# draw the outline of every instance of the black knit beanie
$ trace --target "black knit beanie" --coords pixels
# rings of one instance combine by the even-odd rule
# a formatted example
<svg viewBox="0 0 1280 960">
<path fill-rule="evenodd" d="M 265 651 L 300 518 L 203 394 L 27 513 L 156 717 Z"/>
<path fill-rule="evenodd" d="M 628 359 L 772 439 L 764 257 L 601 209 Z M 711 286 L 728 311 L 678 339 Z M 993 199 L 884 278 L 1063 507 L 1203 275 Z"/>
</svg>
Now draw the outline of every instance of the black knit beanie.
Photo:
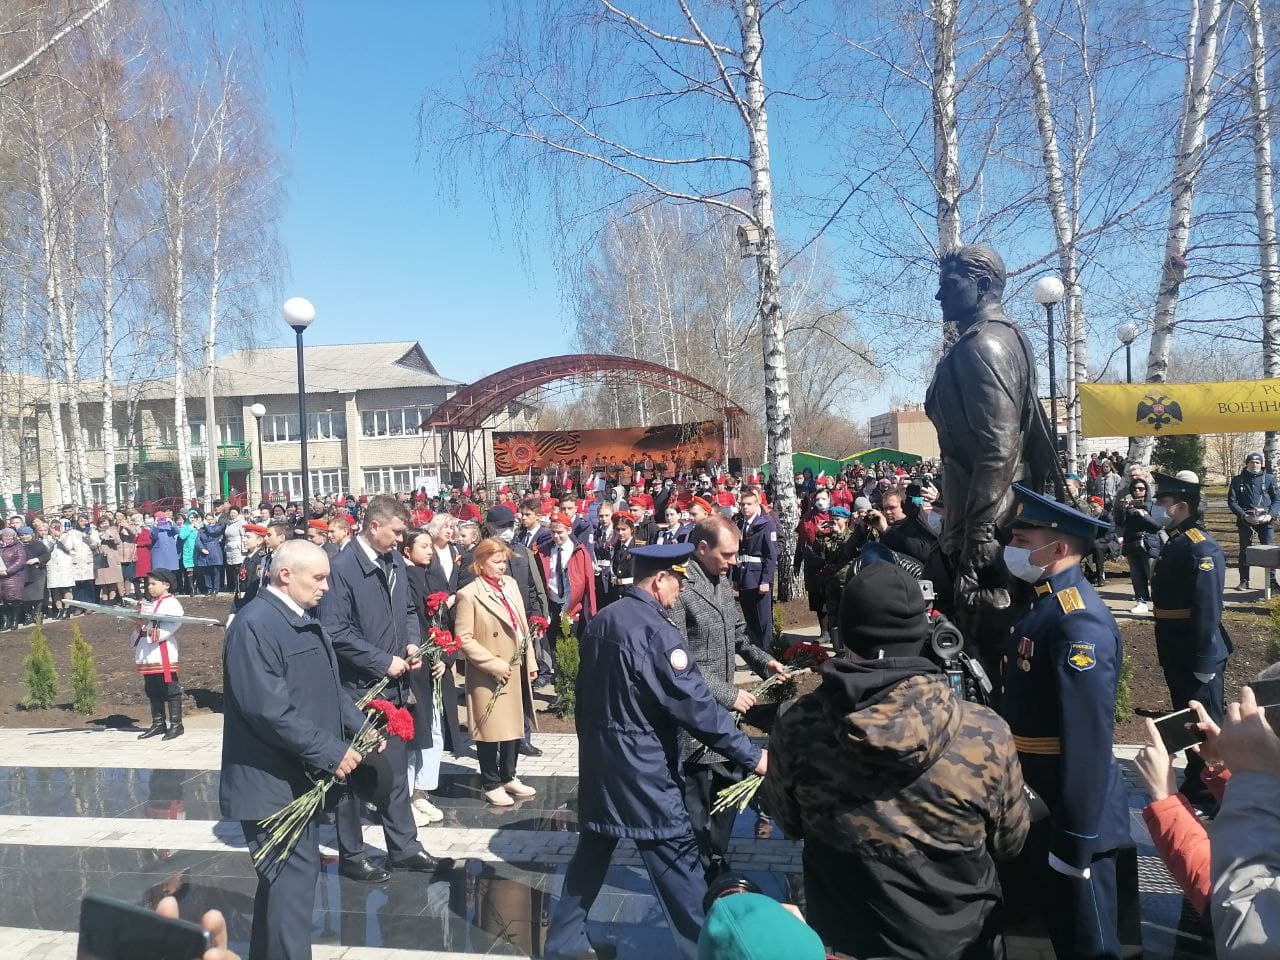
<svg viewBox="0 0 1280 960">
<path fill-rule="evenodd" d="M 839 619 L 840 640 L 844 645 L 863 658 L 876 659 L 882 657 L 912 657 L 920 654 L 929 631 L 926 603 L 918 581 L 897 565 L 886 562 L 877 562 L 866 565 L 846 584 L 842 596 Z"/>
</svg>

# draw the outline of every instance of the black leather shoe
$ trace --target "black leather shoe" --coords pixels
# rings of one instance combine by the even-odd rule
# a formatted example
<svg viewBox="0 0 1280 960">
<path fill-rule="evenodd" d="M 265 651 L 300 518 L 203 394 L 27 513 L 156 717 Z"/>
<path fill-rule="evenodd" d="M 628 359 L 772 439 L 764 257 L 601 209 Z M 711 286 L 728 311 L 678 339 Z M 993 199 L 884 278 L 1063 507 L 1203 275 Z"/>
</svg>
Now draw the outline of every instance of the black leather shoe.
<svg viewBox="0 0 1280 960">
<path fill-rule="evenodd" d="M 164 721 L 152 722 L 152 725 L 139 735 L 137 739 L 144 739 L 154 737 L 166 733 L 167 727 Z"/>
<path fill-rule="evenodd" d="M 532 744 L 521 742 L 518 748 L 518 754 L 527 757 L 538 757 L 543 756 L 543 751 Z"/>
<path fill-rule="evenodd" d="M 424 851 L 398 861 L 387 861 L 392 870 L 405 870 L 414 872 L 429 873 L 435 872 L 440 863 Z"/>
<path fill-rule="evenodd" d="M 383 883 L 389 881 L 390 873 L 386 870 L 376 866 L 365 859 L 352 860 L 342 859 L 339 864 L 339 872 L 342 877 L 365 883 Z"/>
<path fill-rule="evenodd" d="M 184 726 L 180 723 L 179 724 L 170 726 L 163 736 L 162 740 L 172 740 L 184 734 Z"/>
</svg>

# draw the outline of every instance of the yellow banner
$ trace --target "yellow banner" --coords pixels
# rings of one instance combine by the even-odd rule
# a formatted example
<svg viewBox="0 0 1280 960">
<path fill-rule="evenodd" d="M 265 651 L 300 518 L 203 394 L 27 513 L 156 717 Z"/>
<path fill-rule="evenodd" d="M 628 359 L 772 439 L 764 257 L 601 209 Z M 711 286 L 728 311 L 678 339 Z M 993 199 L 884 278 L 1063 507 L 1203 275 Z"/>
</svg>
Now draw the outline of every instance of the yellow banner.
<svg viewBox="0 0 1280 960">
<path fill-rule="evenodd" d="M 1082 431 L 1085 436 L 1156 436 L 1173 434 L 1245 433 L 1280 429 L 1280 380 L 1249 380 L 1206 383 L 1085 384 L 1079 387 L 1082 418 Z"/>
</svg>

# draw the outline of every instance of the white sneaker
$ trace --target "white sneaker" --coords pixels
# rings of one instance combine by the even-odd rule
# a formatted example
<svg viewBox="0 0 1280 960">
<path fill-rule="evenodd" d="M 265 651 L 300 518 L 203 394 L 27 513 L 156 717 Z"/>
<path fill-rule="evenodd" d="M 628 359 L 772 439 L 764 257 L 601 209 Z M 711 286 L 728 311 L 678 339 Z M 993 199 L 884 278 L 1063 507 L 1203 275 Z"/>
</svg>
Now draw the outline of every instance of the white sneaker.
<svg viewBox="0 0 1280 960">
<path fill-rule="evenodd" d="M 485 791 L 481 794 L 490 805 L 502 807 L 511 806 L 515 806 L 515 801 L 501 786 L 492 790 Z"/>
<path fill-rule="evenodd" d="M 503 785 L 503 790 L 512 796 L 519 799 L 526 799 L 535 796 L 537 792 L 536 789 L 524 784 L 518 778 L 514 778 Z"/>
<path fill-rule="evenodd" d="M 1146 615 L 1149 611 L 1149 605 L 1145 602 L 1138 602 L 1130 608 L 1129 613 L 1137 615 Z"/>
<path fill-rule="evenodd" d="M 424 822 L 428 824 L 442 822 L 445 814 L 425 797 L 412 800 L 412 805 L 415 812 L 415 819 L 421 819 L 420 825 Z"/>
</svg>

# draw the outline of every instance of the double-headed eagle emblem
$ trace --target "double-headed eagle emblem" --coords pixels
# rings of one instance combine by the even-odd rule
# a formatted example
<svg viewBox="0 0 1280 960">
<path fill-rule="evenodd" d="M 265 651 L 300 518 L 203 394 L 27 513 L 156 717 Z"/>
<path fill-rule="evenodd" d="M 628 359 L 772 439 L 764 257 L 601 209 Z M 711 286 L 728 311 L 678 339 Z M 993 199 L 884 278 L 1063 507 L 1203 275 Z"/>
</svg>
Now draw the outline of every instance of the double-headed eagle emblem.
<svg viewBox="0 0 1280 960">
<path fill-rule="evenodd" d="M 1136 420 L 1140 423 L 1145 423 L 1157 431 L 1176 421 L 1180 423 L 1183 419 L 1183 414 L 1179 403 L 1163 395 L 1156 395 L 1148 394 L 1138 403 Z"/>
</svg>

